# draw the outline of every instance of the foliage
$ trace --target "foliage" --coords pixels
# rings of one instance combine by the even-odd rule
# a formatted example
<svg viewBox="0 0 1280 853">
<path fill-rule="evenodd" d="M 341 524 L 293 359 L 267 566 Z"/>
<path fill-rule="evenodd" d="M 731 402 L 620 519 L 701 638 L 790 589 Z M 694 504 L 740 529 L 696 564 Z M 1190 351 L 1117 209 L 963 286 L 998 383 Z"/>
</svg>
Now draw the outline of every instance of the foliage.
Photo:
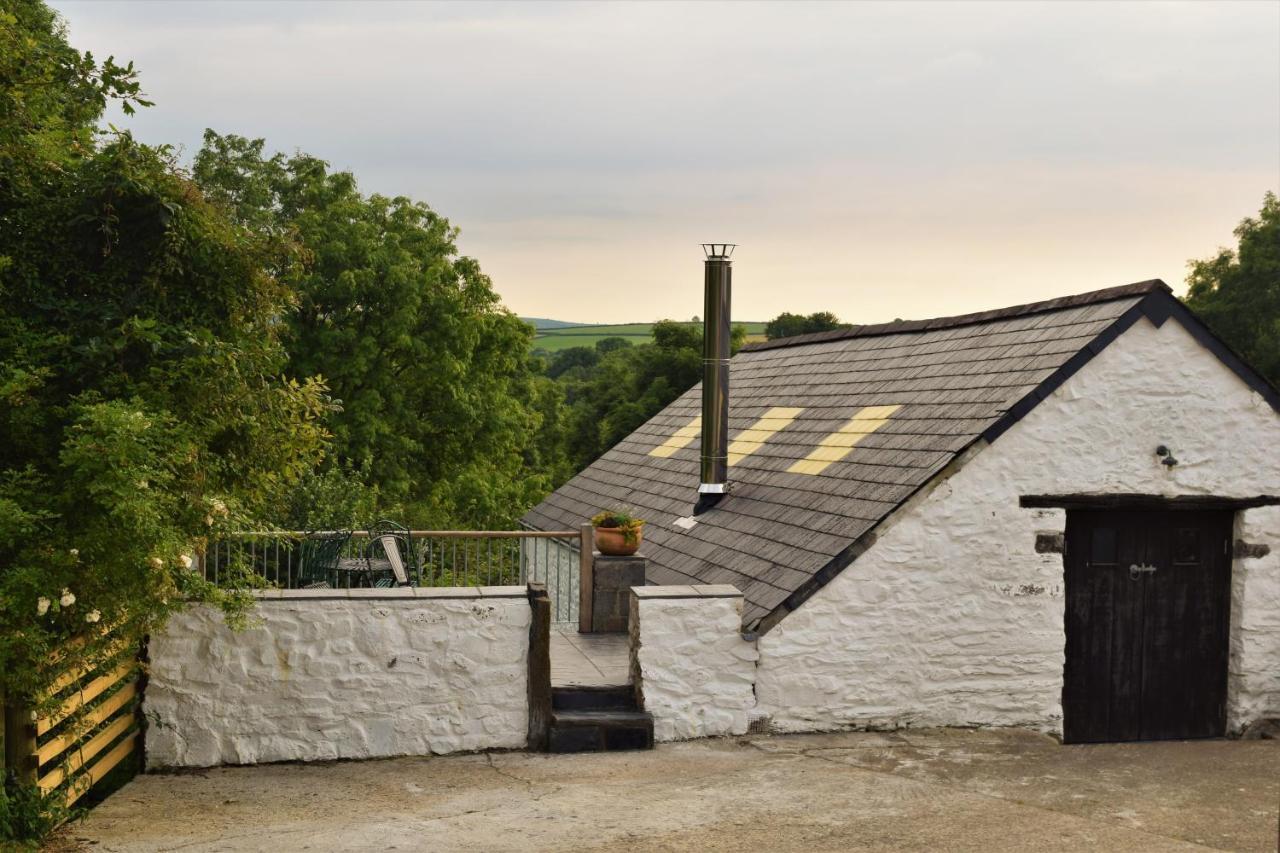
<svg viewBox="0 0 1280 853">
<path fill-rule="evenodd" d="M 629 509 L 610 509 L 599 512 L 591 518 L 591 522 L 595 527 L 611 529 L 637 527 L 643 525 L 644 521 L 633 516 Z"/>
<path fill-rule="evenodd" d="M 118 101 L 127 115 L 133 113 L 136 105 L 151 106 L 141 92 L 132 63 L 121 66 L 111 57 L 98 64 L 90 53 L 80 53 L 67 44 L 64 27 L 54 11 L 38 0 L 7 0 L 0 12 L 0 173 L 6 183 L 26 184 L 26 189 L 34 189 L 30 182 L 39 178 L 39 164 L 52 165 L 94 150 L 95 124 L 109 100 Z"/>
<path fill-rule="evenodd" d="M 323 376 L 343 408 L 331 418 L 335 460 L 377 484 L 383 500 L 404 506 L 414 524 L 500 526 L 513 523 L 520 513 L 509 508 L 534 502 L 551 484 L 537 449 L 542 415 L 555 406 L 535 375 L 529 351 L 533 330 L 504 308 L 475 260 L 457 254 L 455 228 L 426 205 L 407 198 L 361 194 L 351 173 L 331 172 L 325 162 L 307 155 L 264 154 L 264 141 L 206 132 L 204 146 L 196 157 L 194 175 L 202 188 L 263 240 L 288 235 L 303 247 L 302 263 L 281 267 L 281 278 L 298 296 L 298 309 L 285 317 L 292 376 Z"/>
<path fill-rule="evenodd" d="M 850 324 L 843 324 L 836 315 L 830 312 L 816 312 L 806 316 L 788 312 L 784 312 L 768 322 L 765 328 L 766 338 L 770 340 L 804 334 L 848 328 Z"/>
<path fill-rule="evenodd" d="M 273 527 L 284 530 L 297 531 L 360 529 L 382 514 L 398 515 L 396 508 L 387 506 L 381 501 L 378 483 L 372 472 L 371 465 L 367 462 L 361 466 L 338 463 L 318 467 L 304 474 L 290 492 L 287 507 L 283 515 L 273 519 Z"/>
<path fill-rule="evenodd" d="M 609 509 L 596 514 L 591 519 L 591 524 L 597 528 L 622 530 L 624 541 L 631 546 L 638 541 L 641 529 L 646 522 L 632 515 L 628 509 Z"/>
<path fill-rule="evenodd" d="M 555 482 L 560 482 L 559 473 L 579 471 L 698 382 L 702 371 L 702 327 L 666 319 L 652 325 L 652 344 L 620 347 L 602 342 L 592 349 L 574 348 L 554 354 L 546 373 L 556 379 L 564 394 L 563 426 L 558 437 L 565 464 L 557 472 Z M 733 326 L 730 348 L 736 352 L 744 343 L 747 331 L 740 325 Z"/>
<path fill-rule="evenodd" d="M 557 379 L 575 368 L 589 369 L 595 367 L 599 362 L 601 355 L 607 352 L 623 348 L 615 346 L 608 350 L 600 346 L 601 342 L 595 346 L 576 346 L 560 350 L 552 355 L 545 370 L 545 374 L 552 379 Z M 617 341 L 621 338 L 611 338 L 607 340 Z"/>
<path fill-rule="evenodd" d="M 0 843 L 5 850 L 36 849 L 35 839 L 41 838 L 69 818 L 72 813 L 65 805 L 61 795 L 44 796 L 36 785 L 19 784 L 10 779 L 0 786 Z"/>
<path fill-rule="evenodd" d="M 1280 385 L 1280 201 L 1274 193 L 1267 192 L 1257 218 L 1246 217 L 1234 231 L 1239 246 L 1236 250 L 1221 248 L 1214 257 L 1189 262 L 1187 305 L 1217 334 L 1275 385 Z"/>
<path fill-rule="evenodd" d="M 182 174 L 168 149 L 140 145 L 126 133 L 96 134 L 93 127 L 109 98 L 141 103 L 130 65 L 97 64 L 68 46 L 55 16 L 38 2 L 19 2 L 0 15 L 2 113 L 0 119 L 0 323 L 0 472 L 0 680 L 13 696 L 35 695 L 43 677 L 37 663 L 65 637 L 108 625 L 131 633 L 150 629 L 186 596 L 221 601 L 234 611 L 246 598 L 213 590 L 187 568 L 207 537 L 263 517 L 322 456 L 328 402 L 322 383 L 281 378 L 286 361 L 280 334 L 293 305 L 292 293 L 275 273 L 294 262 L 287 241 L 266 238 L 229 220 Z"/>
<path fill-rule="evenodd" d="M 595 348 L 599 353 L 604 354 L 620 349 L 632 346 L 633 342 L 624 337 L 616 336 L 608 336 L 596 342 Z"/>
</svg>

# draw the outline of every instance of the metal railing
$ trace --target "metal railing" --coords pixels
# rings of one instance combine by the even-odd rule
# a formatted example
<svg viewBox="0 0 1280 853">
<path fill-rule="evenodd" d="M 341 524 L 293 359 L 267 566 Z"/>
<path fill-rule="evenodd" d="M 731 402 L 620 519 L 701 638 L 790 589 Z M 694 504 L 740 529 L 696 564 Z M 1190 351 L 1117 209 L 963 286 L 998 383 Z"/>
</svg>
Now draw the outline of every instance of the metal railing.
<svg viewBox="0 0 1280 853">
<path fill-rule="evenodd" d="M 552 604 L 552 621 L 573 622 L 578 620 L 582 545 L 585 536 L 590 556 L 590 527 L 583 531 L 409 531 L 417 555 L 416 565 L 409 567 L 411 585 L 426 587 L 487 586 L 535 583 L 545 584 Z M 273 586 L 293 589 L 301 585 L 303 550 L 301 546 L 309 534 L 298 531 L 248 531 L 213 542 L 199 559 L 204 578 L 218 585 L 241 585 L 251 574 Z M 369 531 L 353 530 L 339 557 L 344 561 L 359 561 L 369 552 Z M 340 573 L 347 582 L 359 573 Z"/>
</svg>

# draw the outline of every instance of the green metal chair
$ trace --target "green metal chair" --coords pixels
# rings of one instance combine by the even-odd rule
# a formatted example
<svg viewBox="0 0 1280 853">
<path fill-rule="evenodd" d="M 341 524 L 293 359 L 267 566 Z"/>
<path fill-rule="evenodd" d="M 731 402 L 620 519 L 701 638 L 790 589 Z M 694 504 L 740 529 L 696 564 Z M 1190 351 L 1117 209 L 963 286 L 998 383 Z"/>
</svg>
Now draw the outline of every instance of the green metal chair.
<svg viewBox="0 0 1280 853">
<path fill-rule="evenodd" d="M 372 585 L 376 587 L 416 586 L 420 583 L 421 565 L 415 544 L 407 527 L 396 522 L 383 519 L 376 522 L 369 528 L 369 542 L 366 553 L 369 561 Z"/>
<path fill-rule="evenodd" d="M 336 585 L 337 570 L 342 553 L 352 535 L 352 531 L 325 531 L 308 533 L 301 543 L 297 581 L 297 587 L 311 589 L 332 587 Z"/>
</svg>

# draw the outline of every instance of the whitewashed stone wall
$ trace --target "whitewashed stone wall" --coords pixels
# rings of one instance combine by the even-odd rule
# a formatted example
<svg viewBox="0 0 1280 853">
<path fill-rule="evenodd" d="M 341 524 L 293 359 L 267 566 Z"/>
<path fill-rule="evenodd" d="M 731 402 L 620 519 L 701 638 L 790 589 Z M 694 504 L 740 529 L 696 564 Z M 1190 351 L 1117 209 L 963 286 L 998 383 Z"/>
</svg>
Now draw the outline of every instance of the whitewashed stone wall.
<svg viewBox="0 0 1280 853">
<path fill-rule="evenodd" d="M 761 638 L 757 690 L 760 707 L 782 731 L 925 725 L 1023 725 L 1059 732 L 1065 639 L 1062 555 L 1035 553 L 1036 533 L 1063 531 L 1065 511 L 1020 509 L 1020 494 L 1131 493 L 1243 497 L 1280 492 L 1280 419 L 1270 405 L 1198 344 L 1175 319 L 1157 327 L 1142 319 L 995 442 L 975 455 L 951 477 L 901 510 L 867 553 Z M 1272 547 L 1269 558 L 1237 560 L 1236 617 L 1232 625 L 1231 718 L 1237 727 L 1259 716 L 1280 715 L 1277 699 L 1277 625 L 1280 620 L 1280 534 L 1274 509 L 1245 513 L 1245 539 Z M 1159 464 L 1154 448 L 1168 445 L 1181 463 L 1172 470 Z"/>
<path fill-rule="evenodd" d="M 1235 733 L 1261 718 L 1280 718 L 1280 507 L 1269 506 L 1243 511 L 1238 517 L 1236 527 L 1236 558 L 1233 565 L 1232 620 L 1228 689 L 1228 727 Z"/>
<path fill-rule="evenodd" d="M 754 642 L 744 640 L 741 634 L 743 596 L 735 587 L 724 585 L 650 586 L 632 588 L 630 623 L 633 681 L 642 698 L 643 708 L 653 715 L 655 740 L 663 741 L 746 733 L 749 713 L 755 705 L 753 686 L 757 654 Z"/>
<path fill-rule="evenodd" d="M 524 587 L 489 587 L 476 589 L 294 590 L 262 593 L 252 627 L 237 633 L 227 628 L 218 610 L 197 604 L 174 616 L 149 645 L 150 673 L 145 696 L 147 762 L 154 767 L 364 758 L 523 747 L 528 737 L 527 665 L 531 611 Z"/>
</svg>

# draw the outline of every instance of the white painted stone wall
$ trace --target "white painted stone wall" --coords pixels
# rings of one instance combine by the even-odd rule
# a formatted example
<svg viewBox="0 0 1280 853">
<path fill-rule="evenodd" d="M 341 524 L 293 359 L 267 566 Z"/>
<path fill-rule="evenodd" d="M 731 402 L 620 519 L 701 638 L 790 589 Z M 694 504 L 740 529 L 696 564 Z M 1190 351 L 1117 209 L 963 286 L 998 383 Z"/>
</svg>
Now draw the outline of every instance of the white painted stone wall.
<svg viewBox="0 0 1280 853">
<path fill-rule="evenodd" d="M 1230 730 L 1238 732 L 1259 719 L 1280 718 L 1280 507 L 1269 506 L 1243 511 L 1237 519 L 1235 540 L 1241 546 L 1265 546 L 1267 553 L 1249 557 L 1238 552 L 1233 565 L 1232 620 L 1228 688 L 1228 725 Z"/>
<path fill-rule="evenodd" d="M 755 704 L 753 685 L 757 653 L 754 643 L 741 638 L 743 596 L 735 587 L 724 585 L 633 587 L 630 620 L 633 681 L 642 697 L 643 708 L 653 715 L 655 740 L 663 741 L 746 733 L 749 713 Z"/>
<path fill-rule="evenodd" d="M 528 737 L 527 664 L 531 610 L 523 586 L 464 589 L 296 590 L 262 593 L 251 628 L 231 632 L 216 609 L 197 604 L 174 616 L 149 645 L 150 667 L 144 709 L 148 722 L 146 745 L 149 766 L 162 767 L 364 758 L 523 747 Z"/>
<path fill-rule="evenodd" d="M 940 485 L 904 507 L 864 555 L 761 638 L 757 690 L 760 707 L 782 731 L 929 725 L 1024 725 L 1060 733 L 1065 631 L 1062 555 L 1035 553 L 1036 533 L 1064 531 L 1065 511 L 1019 508 L 1023 494 L 1132 493 L 1245 497 L 1280 492 L 1280 416 L 1172 319 L 1158 328 L 1141 319 L 1029 414 Z M 1277 644 L 1280 640 L 1280 528 L 1274 508 L 1244 513 L 1244 537 L 1273 549 L 1267 558 L 1236 560 L 1237 600 L 1232 629 L 1231 718 L 1236 727 L 1260 716 L 1280 716 Z M 1181 463 L 1172 470 L 1160 465 L 1153 450 L 1164 443 Z"/>
</svg>

